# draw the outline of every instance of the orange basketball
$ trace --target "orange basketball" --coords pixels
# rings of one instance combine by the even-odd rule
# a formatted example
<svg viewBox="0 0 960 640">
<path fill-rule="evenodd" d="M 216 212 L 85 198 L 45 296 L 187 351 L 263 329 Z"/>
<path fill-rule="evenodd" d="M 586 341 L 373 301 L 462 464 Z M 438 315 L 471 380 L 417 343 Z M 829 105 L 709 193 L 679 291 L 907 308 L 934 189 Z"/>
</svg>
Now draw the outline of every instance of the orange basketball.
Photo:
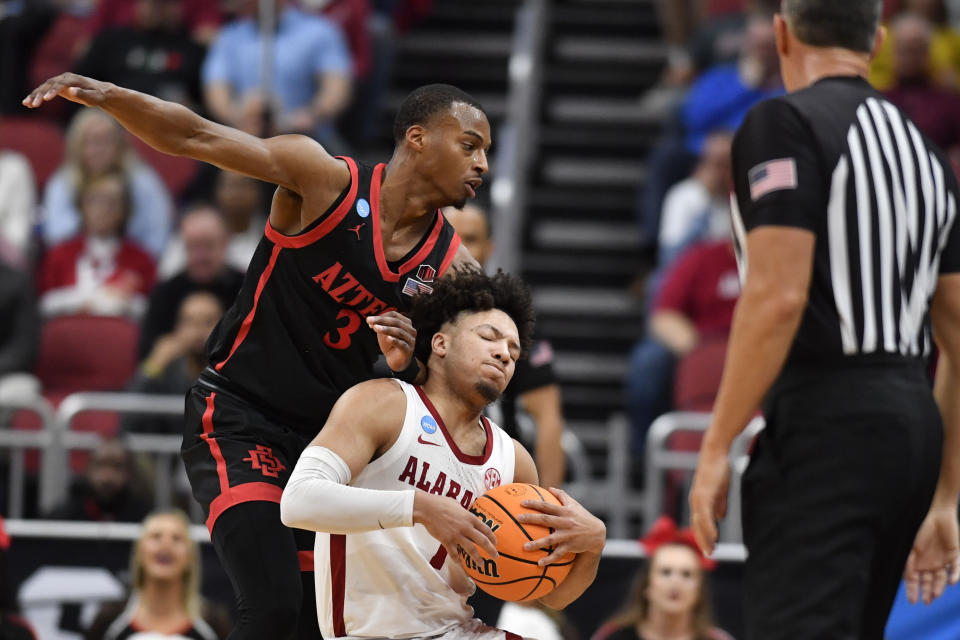
<svg viewBox="0 0 960 640">
<path fill-rule="evenodd" d="M 525 543 L 548 536 L 553 530 L 540 525 L 522 524 L 514 517 L 522 513 L 540 513 L 520 505 L 523 500 L 539 500 L 560 505 L 559 501 L 548 490 L 532 484 L 512 483 L 494 488 L 478 498 L 469 510 L 493 529 L 497 540 L 496 547 L 500 557 L 492 559 L 481 550 L 480 557 L 471 557 L 464 549 L 458 549 L 461 561 L 467 573 L 482 590 L 497 598 L 508 601 L 522 601 L 536 599 L 548 594 L 561 583 L 570 571 L 575 554 L 568 554 L 554 564 L 539 567 L 536 561 L 552 553 L 552 548 L 527 551 L 522 548 Z"/>
</svg>

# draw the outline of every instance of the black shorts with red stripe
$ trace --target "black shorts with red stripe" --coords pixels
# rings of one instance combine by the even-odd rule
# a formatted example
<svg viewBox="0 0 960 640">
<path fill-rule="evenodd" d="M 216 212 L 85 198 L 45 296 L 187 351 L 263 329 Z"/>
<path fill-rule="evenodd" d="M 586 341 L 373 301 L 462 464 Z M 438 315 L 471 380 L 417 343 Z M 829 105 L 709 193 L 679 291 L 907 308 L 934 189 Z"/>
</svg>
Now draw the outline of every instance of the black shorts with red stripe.
<svg viewBox="0 0 960 640">
<path fill-rule="evenodd" d="M 282 491 L 302 451 L 309 442 L 302 435 L 268 417 L 256 408 L 221 389 L 215 390 L 199 381 L 186 395 L 184 436 L 181 453 L 195 498 L 203 507 L 206 527 L 212 533 L 217 519 L 228 509 L 236 505 L 253 501 L 280 502 Z M 301 565 L 304 570 L 308 556 L 311 571 L 314 533 L 294 529 L 301 551 Z"/>
</svg>

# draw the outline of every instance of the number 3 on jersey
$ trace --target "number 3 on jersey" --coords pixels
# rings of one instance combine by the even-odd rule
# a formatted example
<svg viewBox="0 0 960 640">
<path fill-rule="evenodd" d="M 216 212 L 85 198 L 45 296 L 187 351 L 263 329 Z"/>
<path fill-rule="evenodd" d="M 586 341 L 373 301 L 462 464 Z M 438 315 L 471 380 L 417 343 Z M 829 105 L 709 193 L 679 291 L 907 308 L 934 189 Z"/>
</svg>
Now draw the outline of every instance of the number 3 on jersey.
<svg viewBox="0 0 960 640">
<path fill-rule="evenodd" d="M 347 309 L 341 309 L 336 318 L 338 325 L 329 331 L 323 338 L 324 343 L 331 348 L 340 350 L 347 349 L 351 344 L 352 339 L 351 337 L 362 324 L 362 318 L 357 312 Z M 344 319 L 346 319 L 346 325 L 341 324 Z"/>
</svg>

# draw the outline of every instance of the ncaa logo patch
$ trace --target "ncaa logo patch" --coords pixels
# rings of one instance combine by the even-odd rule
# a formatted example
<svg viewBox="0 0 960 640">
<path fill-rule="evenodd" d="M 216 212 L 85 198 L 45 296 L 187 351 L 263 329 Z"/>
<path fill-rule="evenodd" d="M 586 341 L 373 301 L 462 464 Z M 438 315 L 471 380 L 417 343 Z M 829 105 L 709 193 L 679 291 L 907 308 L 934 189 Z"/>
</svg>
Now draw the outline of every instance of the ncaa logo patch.
<svg viewBox="0 0 960 640">
<path fill-rule="evenodd" d="M 427 415 L 428 416 L 423 416 L 420 422 L 420 425 L 424 432 L 428 434 L 432 434 L 436 432 L 438 428 L 438 424 L 435 419 L 431 416 Z"/>
<path fill-rule="evenodd" d="M 370 205 L 368 201 L 363 198 L 359 198 L 356 203 L 356 212 L 361 218 L 365 218 L 369 216 L 370 212 Z"/>
<path fill-rule="evenodd" d="M 484 488 L 488 491 L 500 485 L 501 483 L 501 477 L 498 470 L 496 468 L 490 467 L 484 473 Z"/>
</svg>

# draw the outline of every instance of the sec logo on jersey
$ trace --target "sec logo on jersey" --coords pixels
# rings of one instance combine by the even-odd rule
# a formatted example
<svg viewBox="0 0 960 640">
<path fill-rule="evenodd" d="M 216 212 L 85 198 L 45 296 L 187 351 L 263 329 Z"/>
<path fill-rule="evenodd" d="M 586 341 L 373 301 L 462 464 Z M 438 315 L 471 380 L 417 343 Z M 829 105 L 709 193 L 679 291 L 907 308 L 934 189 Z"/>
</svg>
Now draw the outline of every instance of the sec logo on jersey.
<svg viewBox="0 0 960 640">
<path fill-rule="evenodd" d="M 490 467 L 484 473 L 484 485 L 486 490 L 488 491 L 500 485 L 501 483 L 501 477 L 499 472 L 496 468 Z"/>
</svg>

